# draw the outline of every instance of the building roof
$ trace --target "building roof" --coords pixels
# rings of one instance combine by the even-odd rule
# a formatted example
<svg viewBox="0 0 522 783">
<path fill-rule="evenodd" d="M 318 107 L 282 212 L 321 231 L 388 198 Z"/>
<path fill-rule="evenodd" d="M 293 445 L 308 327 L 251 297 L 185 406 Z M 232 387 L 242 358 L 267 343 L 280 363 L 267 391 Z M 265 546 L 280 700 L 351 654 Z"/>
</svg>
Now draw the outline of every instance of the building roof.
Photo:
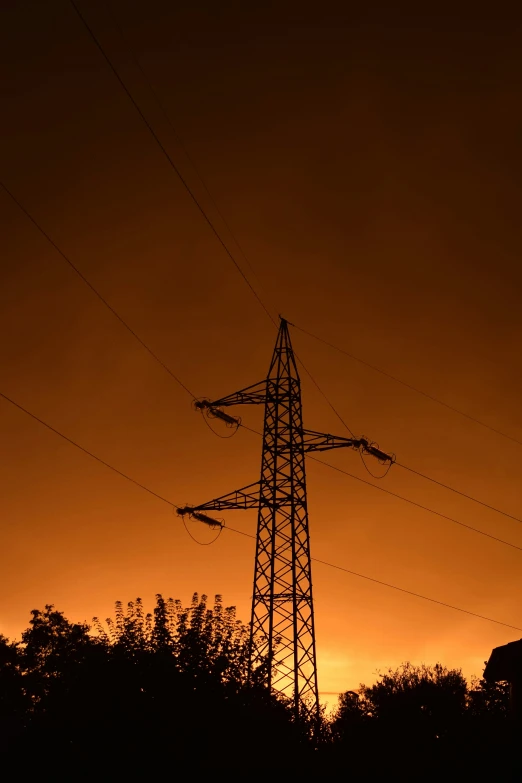
<svg viewBox="0 0 522 783">
<path fill-rule="evenodd" d="M 493 649 L 484 671 L 484 679 L 489 682 L 505 681 L 512 682 L 516 680 L 522 679 L 522 639 L 521 639 Z"/>
</svg>

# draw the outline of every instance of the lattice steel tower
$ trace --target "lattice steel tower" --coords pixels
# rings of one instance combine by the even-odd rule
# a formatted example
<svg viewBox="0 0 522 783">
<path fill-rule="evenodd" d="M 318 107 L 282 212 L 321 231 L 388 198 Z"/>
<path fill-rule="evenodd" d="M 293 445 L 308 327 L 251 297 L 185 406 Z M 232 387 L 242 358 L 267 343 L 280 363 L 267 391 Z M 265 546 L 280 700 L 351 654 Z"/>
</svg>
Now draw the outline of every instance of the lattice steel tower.
<svg viewBox="0 0 522 783">
<path fill-rule="evenodd" d="M 318 715 L 318 690 L 305 463 L 305 453 L 345 447 L 360 449 L 384 461 L 391 459 L 365 439 L 345 438 L 303 429 L 300 379 L 286 321 L 282 318 L 267 378 L 261 382 L 217 400 L 196 402 L 196 407 L 211 417 L 222 419 L 231 426 L 237 426 L 240 422 L 224 412 L 223 407 L 244 404 L 265 404 L 261 470 L 259 481 L 203 504 L 177 510 L 209 524 L 220 524 L 203 512 L 231 509 L 258 509 L 258 518 L 251 620 L 250 673 L 262 662 L 268 665 L 268 683 L 270 688 L 292 699 L 296 720 L 305 712 L 312 718 Z"/>
</svg>

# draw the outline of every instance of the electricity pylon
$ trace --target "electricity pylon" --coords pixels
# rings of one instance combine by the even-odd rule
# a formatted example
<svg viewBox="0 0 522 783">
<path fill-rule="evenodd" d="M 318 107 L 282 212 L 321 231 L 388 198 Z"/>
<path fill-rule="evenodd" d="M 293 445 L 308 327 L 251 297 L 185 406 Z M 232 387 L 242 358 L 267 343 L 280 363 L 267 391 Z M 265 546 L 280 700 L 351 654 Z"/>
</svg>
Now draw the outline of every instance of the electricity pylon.
<svg viewBox="0 0 522 783">
<path fill-rule="evenodd" d="M 363 451 L 385 462 L 393 459 L 365 439 L 346 438 L 303 429 L 300 380 L 286 320 L 282 318 L 268 374 L 265 380 L 217 400 L 196 402 L 194 407 L 233 426 L 240 422 L 223 411 L 225 407 L 249 404 L 265 405 L 261 469 L 259 481 L 200 505 L 178 509 L 178 513 L 191 515 L 207 524 L 221 525 L 203 512 L 236 509 L 258 509 L 258 517 L 251 618 L 249 675 L 263 662 L 268 665 L 268 687 L 291 698 L 296 720 L 305 712 L 312 719 L 318 716 L 318 687 L 305 464 L 305 453 L 348 447 Z"/>
</svg>

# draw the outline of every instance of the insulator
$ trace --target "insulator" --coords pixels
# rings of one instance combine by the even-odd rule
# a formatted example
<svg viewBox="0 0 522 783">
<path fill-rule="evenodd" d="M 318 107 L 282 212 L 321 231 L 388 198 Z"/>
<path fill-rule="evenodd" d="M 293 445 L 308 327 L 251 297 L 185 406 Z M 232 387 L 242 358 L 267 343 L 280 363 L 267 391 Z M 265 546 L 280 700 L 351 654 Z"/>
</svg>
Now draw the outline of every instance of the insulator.
<svg viewBox="0 0 522 783">
<path fill-rule="evenodd" d="M 203 400 L 194 400 L 193 406 L 195 410 L 199 410 L 200 411 L 204 409 L 209 407 L 209 401 L 205 399 Z"/>
<path fill-rule="evenodd" d="M 384 462 L 393 462 L 394 460 L 391 456 L 385 453 L 378 448 L 374 446 L 369 446 L 368 449 L 369 453 L 376 457 L 378 459 Z"/>
<path fill-rule="evenodd" d="M 355 443 L 356 446 L 362 447 L 365 452 L 373 456 L 383 462 L 388 462 L 392 463 L 395 462 L 395 455 L 390 455 L 380 450 L 377 444 L 368 442 L 368 439 L 363 436 L 357 441 Z"/>
<path fill-rule="evenodd" d="M 181 507 L 176 509 L 176 513 L 179 515 L 183 516 L 186 514 L 192 514 L 193 508 L 194 507 L 190 507 L 186 506 L 181 508 Z"/>
<path fill-rule="evenodd" d="M 238 427 L 240 423 L 240 420 L 229 415 L 218 408 L 208 407 L 208 414 L 223 421 L 228 425 Z"/>
<path fill-rule="evenodd" d="M 191 516 L 195 519 L 206 524 L 212 528 L 223 528 L 223 523 L 200 512 L 192 511 Z"/>
</svg>

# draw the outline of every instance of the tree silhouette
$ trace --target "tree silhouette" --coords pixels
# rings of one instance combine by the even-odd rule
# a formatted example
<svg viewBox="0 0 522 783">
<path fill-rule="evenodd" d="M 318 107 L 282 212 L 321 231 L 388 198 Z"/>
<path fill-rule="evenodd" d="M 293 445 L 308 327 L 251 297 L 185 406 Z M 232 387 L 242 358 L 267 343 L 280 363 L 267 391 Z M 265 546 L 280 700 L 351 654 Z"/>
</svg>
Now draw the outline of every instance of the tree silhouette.
<svg viewBox="0 0 522 783">
<path fill-rule="evenodd" d="M 128 603 L 125 611 L 121 602 L 116 602 L 115 618 L 107 618 L 105 626 L 97 618 L 93 618 L 93 626 L 99 637 L 106 645 L 130 656 L 145 652 L 164 653 L 174 658 L 177 672 L 200 682 L 216 680 L 221 684 L 246 684 L 248 653 L 248 628 L 236 619 L 236 607 L 224 607 L 221 596 L 216 594 L 212 609 L 207 606 L 207 596 L 194 593 L 190 606 L 183 608 L 179 600 L 165 599 L 158 593 L 153 614 L 144 615 L 142 602 L 140 598 Z"/>
<path fill-rule="evenodd" d="M 104 774 L 163 774 L 172 757 L 190 759 L 190 769 L 240 769 L 263 744 L 265 757 L 290 766 L 304 750 L 285 702 L 269 693 L 262 682 L 247 683 L 248 628 L 236 619 L 235 607 L 225 607 L 219 595 L 209 607 L 206 596 L 194 595 L 188 607 L 158 594 L 153 612 L 146 614 L 139 598 L 125 605 L 117 601 L 114 617 L 103 623 L 95 618 L 91 629 L 85 624 L 71 623 L 51 605 L 33 611 L 30 623 L 18 646 L 0 638 L 0 711 L 3 751 L 39 762 L 52 747 L 57 770 L 68 768 L 85 771 L 103 759 Z"/>
<path fill-rule="evenodd" d="M 332 731 L 338 750 L 355 746 L 365 749 L 369 754 L 367 763 L 375 775 L 388 773 L 393 770 L 394 774 L 413 775 L 416 771 L 421 777 L 452 752 L 453 742 L 461 727 L 467 701 L 467 683 L 460 671 L 447 669 L 440 664 L 429 666 L 404 663 L 398 669 L 379 673 L 378 680 L 373 686 L 361 685 L 357 692 L 349 692 L 341 695 L 337 711 L 332 722 Z M 337 758 L 342 760 L 342 752 Z"/>
<path fill-rule="evenodd" d="M 400 667 L 380 674 L 378 682 L 370 687 L 362 687 L 360 691 L 361 705 L 366 714 L 380 722 L 393 723 L 394 729 L 400 732 L 406 729 L 415 735 L 438 739 L 448 732 L 451 726 L 462 717 L 466 706 L 467 684 L 460 670 L 449 670 L 438 663 L 432 667 L 424 665 L 416 666 L 410 663 L 405 663 Z"/>
<path fill-rule="evenodd" d="M 497 779 L 509 779 L 511 764 L 509 742 L 508 698 L 506 684 L 489 684 L 482 680 L 474 680 L 470 689 L 460 670 L 447 668 L 438 663 L 433 666 L 404 664 L 398 668 L 381 673 L 373 686 L 361 685 L 358 691 L 342 693 L 331 725 L 333 741 L 329 759 L 335 767 L 344 769 L 350 764 L 352 771 L 361 775 L 394 776 L 423 780 L 438 771 L 451 770 L 464 776 L 489 771 Z M 358 753 L 354 761 L 353 752 L 356 748 Z"/>
<path fill-rule="evenodd" d="M 243 773 L 258 758 L 260 766 L 321 776 L 331 770 L 363 779 L 425 779 L 448 770 L 464 778 L 486 772 L 496 780 L 510 779 L 511 738 L 508 684 L 474 680 L 469 688 L 459 670 L 408 663 L 380 674 L 375 684 L 341 694 L 337 711 L 329 722 L 322 713 L 319 728 L 303 707 L 301 720 L 297 726 L 289 700 L 271 693 L 266 686 L 266 661 L 248 678 L 249 629 L 237 619 L 235 607 L 225 607 L 219 595 L 210 606 L 205 595 L 194 594 L 189 605 L 157 595 L 153 611 L 146 614 L 140 597 L 124 605 L 117 601 L 114 616 L 102 623 L 95 617 L 92 626 L 71 622 L 50 604 L 34 612 L 20 643 L 15 644 L 0 636 L 0 751 L 4 760 L 33 762 L 42 775 L 75 777 L 95 771 L 103 777 L 151 777 L 186 769 L 187 773 L 218 770 Z"/>
<path fill-rule="evenodd" d="M 17 740 L 23 729 L 26 714 L 30 707 L 30 700 L 25 691 L 21 669 L 19 665 L 19 654 L 17 645 L 9 642 L 4 636 L 0 634 L 0 753 L 5 753 Z"/>
</svg>

